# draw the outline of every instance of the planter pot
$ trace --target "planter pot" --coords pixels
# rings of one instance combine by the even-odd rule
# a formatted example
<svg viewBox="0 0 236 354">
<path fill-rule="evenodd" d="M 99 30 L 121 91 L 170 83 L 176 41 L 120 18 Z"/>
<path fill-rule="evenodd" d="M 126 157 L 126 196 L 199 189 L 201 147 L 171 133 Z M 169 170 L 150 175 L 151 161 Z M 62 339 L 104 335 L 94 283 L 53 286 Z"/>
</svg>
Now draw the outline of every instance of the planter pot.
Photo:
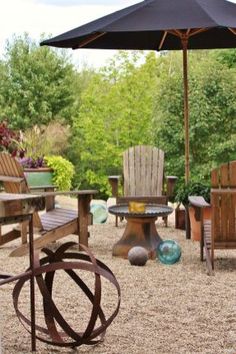
<svg viewBox="0 0 236 354">
<path fill-rule="evenodd" d="M 196 220 L 195 215 L 195 210 L 192 206 L 188 208 L 190 221 L 191 229 L 191 239 L 194 241 L 200 241 L 201 235 L 201 225 L 200 221 Z M 211 208 L 209 207 L 210 208 L 205 208 L 204 211 L 203 218 L 206 219 L 211 219 Z"/>
<path fill-rule="evenodd" d="M 53 185 L 52 176 L 53 178 L 53 171 L 51 168 L 43 167 L 41 168 L 26 168 L 24 169 L 24 173 L 26 177 L 28 184 L 30 187 L 43 186 Z"/>
</svg>

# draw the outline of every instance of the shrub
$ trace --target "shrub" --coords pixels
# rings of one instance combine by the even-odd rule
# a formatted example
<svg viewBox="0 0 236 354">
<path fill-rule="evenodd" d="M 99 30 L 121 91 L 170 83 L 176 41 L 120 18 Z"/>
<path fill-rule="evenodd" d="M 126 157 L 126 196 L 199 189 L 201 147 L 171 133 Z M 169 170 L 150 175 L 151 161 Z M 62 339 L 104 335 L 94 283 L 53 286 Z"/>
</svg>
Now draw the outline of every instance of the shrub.
<svg viewBox="0 0 236 354">
<path fill-rule="evenodd" d="M 191 196 L 202 196 L 208 202 L 210 202 L 210 185 L 200 182 L 195 182 L 191 181 L 186 184 L 180 184 L 177 188 L 175 199 L 176 202 L 181 203 L 185 206 L 189 205 L 188 197 Z"/>
<path fill-rule="evenodd" d="M 45 159 L 47 166 L 53 169 L 53 183 L 57 186 L 59 190 L 70 190 L 72 185 L 72 179 L 75 173 L 73 164 L 71 162 L 60 156 L 46 156 Z"/>
</svg>

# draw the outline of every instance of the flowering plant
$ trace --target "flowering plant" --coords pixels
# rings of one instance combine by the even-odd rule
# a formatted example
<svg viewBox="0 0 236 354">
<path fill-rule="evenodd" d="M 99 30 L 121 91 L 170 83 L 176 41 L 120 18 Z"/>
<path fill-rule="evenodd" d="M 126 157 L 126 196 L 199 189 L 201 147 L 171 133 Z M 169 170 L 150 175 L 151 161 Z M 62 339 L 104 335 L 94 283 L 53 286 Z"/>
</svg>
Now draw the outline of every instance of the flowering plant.
<svg viewBox="0 0 236 354">
<path fill-rule="evenodd" d="M 2 121 L 0 124 L 0 150 L 5 151 L 9 151 L 7 152 L 12 153 L 13 155 L 17 148 L 16 146 L 19 140 L 19 135 L 11 129 L 8 126 L 8 125 L 7 121 Z"/>
<path fill-rule="evenodd" d="M 18 148 L 15 152 L 15 156 L 24 168 L 37 168 L 46 166 L 46 162 L 44 158 L 45 155 L 48 151 L 47 144 L 43 136 L 43 131 L 39 127 L 35 126 L 33 128 L 28 130 L 24 132 L 20 132 L 18 142 Z"/>
<path fill-rule="evenodd" d="M 8 122 L 5 120 L 0 123 L 0 151 L 5 151 L 9 153 L 19 161 L 24 168 L 32 168 L 43 167 L 47 164 L 44 160 L 44 151 L 42 147 L 40 135 L 40 131 L 35 128 L 29 131 L 31 132 L 23 135 L 23 132 L 17 132 L 8 127 Z"/>
<path fill-rule="evenodd" d="M 2 121 L 0 124 L 0 150 L 8 152 L 19 161 L 23 168 L 31 168 L 48 167 L 47 161 L 45 156 L 54 155 L 59 155 L 65 148 L 67 139 L 69 135 L 69 131 L 68 126 L 64 127 L 59 123 L 52 123 L 47 126 L 36 126 L 23 132 L 22 131 L 16 132 L 9 128 L 7 121 Z"/>
</svg>

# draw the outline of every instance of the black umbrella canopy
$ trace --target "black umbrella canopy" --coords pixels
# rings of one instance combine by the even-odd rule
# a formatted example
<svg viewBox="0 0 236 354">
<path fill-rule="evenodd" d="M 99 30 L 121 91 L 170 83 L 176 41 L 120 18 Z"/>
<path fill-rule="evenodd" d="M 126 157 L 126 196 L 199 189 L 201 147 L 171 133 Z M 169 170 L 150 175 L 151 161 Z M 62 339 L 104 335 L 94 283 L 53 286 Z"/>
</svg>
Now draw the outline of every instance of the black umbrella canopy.
<svg viewBox="0 0 236 354">
<path fill-rule="evenodd" d="M 188 183 L 190 173 L 189 160 L 189 119 L 188 96 L 187 55 L 187 49 L 236 48 L 236 5 L 226 0 L 146 0 L 103 17 L 84 25 L 50 39 L 43 41 L 40 45 L 48 45 L 57 47 L 78 49 L 83 48 L 147 50 L 183 50 L 184 106 L 185 148 L 185 179 Z"/>
<path fill-rule="evenodd" d="M 159 50 L 179 50 L 183 48 L 180 39 L 186 34 L 188 38 L 188 49 L 232 48 L 236 47 L 236 5 L 226 0 L 147 0 L 101 18 L 62 34 L 58 36 L 42 42 L 41 45 L 49 45 L 57 47 L 72 48 L 128 49 Z"/>
</svg>

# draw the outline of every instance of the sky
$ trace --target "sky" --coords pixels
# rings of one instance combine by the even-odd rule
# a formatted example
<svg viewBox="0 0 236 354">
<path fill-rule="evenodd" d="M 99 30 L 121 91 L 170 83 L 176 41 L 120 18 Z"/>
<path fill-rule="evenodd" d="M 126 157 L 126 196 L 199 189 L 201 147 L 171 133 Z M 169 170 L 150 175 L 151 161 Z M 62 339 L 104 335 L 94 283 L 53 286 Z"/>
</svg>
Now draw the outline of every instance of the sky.
<svg viewBox="0 0 236 354">
<path fill-rule="evenodd" d="M 38 41 L 42 33 L 46 33 L 46 39 L 57 35 L 103 16 L 141 1 L 142 0 L 3 0 L 1 4 L 0 21 L 0 57 L 3 55 L 6 44 L 6 40 L 11 40 L 14 35 L 23 35 L 24 32 L 28 33 L 31 39 Z M 94 50 L 75 50 L 67 49 L 72 55 L 73 62 L 79 67 L 85 63 L 90 66 L 97 67 L 103 66 L 110 57 L 114 55 L 116 51 L 110 50 L 96 50 L 96 55 Z"/>
<path fill-rule="evenodd" d="M 25 32 L 29 34 L 30 38 L 39 41 L 40 35 L 45 32 L 47 38 L 60 34 L 86 23 L 125 7 L 132 5 L 142 0 L 4 0 L 1 2 L 0 23 L 0 58 L 3 54 L 7 39 L 11 40 L 14 34 L 21 35 Z M 116 51 L 110 50 L 75 50 L 75 51 L 68 49 L 72 55 L 73 61 L 78 67 L 86 63 L 88 66 L 99 67 L 105 65 L 108 59 L 115 54 Z M 235 3 L 236 0 L 229 0 Z"/>
</svg>

